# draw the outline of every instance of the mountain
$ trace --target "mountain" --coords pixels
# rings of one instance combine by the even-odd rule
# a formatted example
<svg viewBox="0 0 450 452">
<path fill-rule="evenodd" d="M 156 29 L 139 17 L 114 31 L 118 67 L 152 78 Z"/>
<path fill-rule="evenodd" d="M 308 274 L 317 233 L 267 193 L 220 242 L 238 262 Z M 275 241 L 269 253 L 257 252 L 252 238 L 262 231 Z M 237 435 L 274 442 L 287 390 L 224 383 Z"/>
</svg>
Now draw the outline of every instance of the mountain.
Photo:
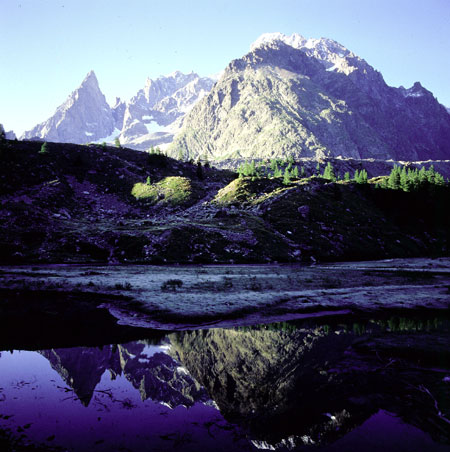
<svg viewBox="0 0 450 452">
<path fill-rule="evenodd" d="M 56 142 L 67 142 L 81 144 L 88 142 L 101 141 L 112 142 L 117 136 L 122 143 L 133 149 L 141 150 L 171 142 L 175 133 L 180 129 L 183 118 L 196 102 L 211 90 L 214 83 L 214 78 L 203 78 L 194 73 L 186 74 L 177 71 L 167 76 L 161 76 L 155 80 L 148 78 L 144 87 L 128 103 L 116 97 L 114 106 L 110 107 L 99 87 L 95 74 L 92 70 L 79 86 L 57 110 L 51 118 L 23 134 L 22 139 L 39 139 Z"/>
<path fill-rule="evenodd" d="M 0 135 L 3 134 L 5 139 L 12 140 L 16 139 L 16 135 L 15 134 L 12 130 L 10 131 L 5 131 L 3 124 L 0 123 Z"/>
<path fill-rule="evenodd" d="M 339 157 L 408 160 L 448 159 L 450 155 L 450 117 L 430 92 L 417 83 L 409 89 L 388 87 L 380 73 L 371 67 L 368 63 L 340 44 L 329 39 L 307 39 L 297 34 L 289 36 L 276 33 L 261 36 L 251 47 L 251 51 L 243 57 L 232 61 L 210 93 L 201 100 L 185 118 L 182 130 L 168 150 L 173 156 L 183 154 L 185 158 L 207 157 L 210 161 L 234 163 L 248 159 L 285 158 L 290 155 L 296 158 L 312 158 Z"/>
<path fill-rule="evenodd" d="M 74 91 L 70 95 L 64 103 L 60 105 L 53 116 L 46 121 L 36 126 L 31 130 L 24 133 L 21 139 L 26 139 L 37 138 L 48 141 L 78 143 L 82 144 L 88 142 L 97 140 L 111 135 L 114 131 L 115 121 L 112 110 L 106 101 L 104 94 L 100 90 L 97 78 L 93 70 L 87 74 L 87 75 L 79 87 Z"/>
<path fill-rule="evenodd" d="M 215 80 L 208 78 L 203 78 L 194 73 L 186 74 L 177 71 L 167 76 L 160 77 L 155 80 L 148 78 L 144 87 L 126 104 L 120 136 L 120 141 L 130 147 L 136 149 L 144 150 L 157 145 L 171 142 L 175 133 L 179 130 L 184 116 L 194 105 L 200 99 L 211 90 Z"/>
</svg>

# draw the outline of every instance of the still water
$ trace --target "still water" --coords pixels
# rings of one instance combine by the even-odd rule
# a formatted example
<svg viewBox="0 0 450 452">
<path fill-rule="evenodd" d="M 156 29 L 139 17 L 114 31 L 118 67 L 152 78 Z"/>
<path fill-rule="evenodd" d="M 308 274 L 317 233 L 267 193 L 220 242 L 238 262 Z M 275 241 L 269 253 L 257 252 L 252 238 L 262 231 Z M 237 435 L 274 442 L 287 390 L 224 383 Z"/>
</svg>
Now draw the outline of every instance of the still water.
<svg viewBox="0 0 450 452">
<path fill-rule="evenodd" d="M 55 348 L 44 350 L 4 350 L 0 352 L 0 450 L 139 451 L 176 450 L 199 451 L 293 450 L 330 451 L 450 451 L 450 342 L 448 313 L 426 317 L 344 318 L 324 318 L 227 329 L 221 328 L 152 334 L 132 342 L 91 347 Z"/>
</svg>

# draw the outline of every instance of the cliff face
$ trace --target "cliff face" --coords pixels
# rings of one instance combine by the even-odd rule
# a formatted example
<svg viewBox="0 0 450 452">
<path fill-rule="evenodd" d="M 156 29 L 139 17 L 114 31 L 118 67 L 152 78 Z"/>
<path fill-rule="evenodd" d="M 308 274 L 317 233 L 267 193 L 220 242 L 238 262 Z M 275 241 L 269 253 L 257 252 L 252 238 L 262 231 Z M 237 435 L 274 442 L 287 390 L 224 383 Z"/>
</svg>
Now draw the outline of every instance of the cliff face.
<svg viewBox="0 0 450 452">
<path fill-rule="evenodd" d="M 221 78 L 208 95 L 197 104 L 185 119 L 182 131 L 175 139 L 170 149 L 173 155 L 183 153 L 187 158 L 207 157 L 212 161 L 277 158 L 285 158 L 291 154 L 295 158 L 309 157 L 313 158 L 334 157 L 370 158 L 404 160 L 448 159 L 450 154 L 450 118 L 444 106 L 440 105 L 430 92 L 417 83 L 410 89 L 388 87 L 381 75 L 366 62 L 336 42 L 327 39 L 313 40 L 298 39 L 293 41 L 281 35 L 257 42 L 247 55 L 230 63 Z"/>
</svg>

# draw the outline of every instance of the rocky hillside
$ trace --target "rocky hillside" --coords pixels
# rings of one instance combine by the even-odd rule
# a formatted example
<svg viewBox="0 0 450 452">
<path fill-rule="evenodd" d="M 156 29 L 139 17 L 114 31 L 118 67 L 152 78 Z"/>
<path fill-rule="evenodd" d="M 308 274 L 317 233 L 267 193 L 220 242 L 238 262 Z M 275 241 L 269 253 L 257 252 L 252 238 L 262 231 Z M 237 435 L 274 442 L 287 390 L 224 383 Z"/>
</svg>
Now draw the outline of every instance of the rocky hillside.
<svg viewBox="0 0 450 452">
<path fill-rule="evenodd" d="M 3 262 L 139 262 L 148 263 L 193 262 L 285 262 L 327 260 L 351 260 L 448 254 L 450 241 L 449 190 L 447 186 L 429 187 L 415 193 L 377 188 L 373 185 L 342 181 L 334 183 L 317 176 L 293 179 L 283 184 L 283 178 L 239 178 L 232 172 L 180 162 L 164 156 L 99 145 L 84 146 L 68 144 L 48 143 L 45 150 L 40 142 L 2 141 L 0 152 L 2 164 L 0 171 L 0 255 Z"/>
<path fill-rule="evenodd" d="M 260 37 L 247 55 L 230 63 L 221 78 L 209 94 L 199 102 L 185 119 L 183 129 L 171 146 L 172 155 L 182 154 L 187 158 L 207 157 L 211 161 L 233 162 L 247 159 L 284 158 L 290 155 L 300 158 L 348 157 L 358 159 L 366 158 L 406 160 L 448 159 L 450 154 L 450 117 L 444 107 L 438 103 L 434 96 L 417 82 L 410 89 L 389 87 L 384 81 L 382 75 L 362 59 L 338 43 L 328 39 L 306 39 L 297 34 L 289 37 L 279 34 Z"/>
</svg>

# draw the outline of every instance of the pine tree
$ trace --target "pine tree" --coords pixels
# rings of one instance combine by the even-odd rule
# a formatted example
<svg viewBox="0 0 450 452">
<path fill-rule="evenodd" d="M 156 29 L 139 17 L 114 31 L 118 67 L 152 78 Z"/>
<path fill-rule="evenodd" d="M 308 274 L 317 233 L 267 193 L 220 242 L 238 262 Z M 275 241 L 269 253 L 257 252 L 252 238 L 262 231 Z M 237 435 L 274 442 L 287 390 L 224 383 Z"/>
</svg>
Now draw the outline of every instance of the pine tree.
<svg viewBox="0 0 450 452">
<path fill-rule="evenodd" d="M 405 167 L 406 166 L 403 166 L 400 172 L 400 188 L 404 191 L 409 191 L 409 181 L 407 171 Z"/>
<path fill-rule="evenodd" d="M 197 163 L 197 167 L 196 172 L 197 177 L 199 180 L 203 180 L 204 178 L 203 170 L 202 165 L 200 159 Z"/>
<path fill-rule="evenodd" d="M 286 185 L 288 185 L 291 181 L 291 176 L 290 171 L 286 168 L 284 172 L 283 180 L 283 184 Z"/>
<path fill-rule="evenodd" d="M 116 147 L 121 148 L 121 144 L 119 138 L 120 137 L 116 137 L 114 142 Z"/>
<path fill-rule="evenodd" d="M 299 171 L 297 166 L 295 166 L 292 172 L 293 177 L 296 179 L 300 178 L 299 177 Z"/>
<path fill-rule="evenodd" d="M 305 169 L 303 165 L 301 168 L 300 175 L 301 173 L 301 177 L 305 177 Z"/>
<path fill-rule="evenodd" d="M 426 171 L 427 182 L 430 184 L 434 184 L 435 178 L 435 174 L 434 167 L 435 166 L 431 165 L 428 171 Z"/>
<path fill-rule="evenodd" d="M 400 171 L 401 173 L 400 168 L 396 165 L 394 165 L 394 167 L 391 171 L 388 181 L 388 188 L 389 188 L 397 190 L 401 188 L 401 184 L 400 179 L 401 178 Z"/>
<path fill-rule="evenodd" d="M 346 181 L 350 181 L 350 174 L 347 170 L 347 172 L 345 172 L 344 176 L 344 180 Z"/>
<path fill-rule="evenodd" d="M 41 147 L 40 152 L 39 150 L 39 154 L 47 154 L 48 152 L 47 146 L 47 142 L 44 142 Z"/>
<path fill-rule="evenodd" d="M 427 181 L 427 177 L 426 170 L 424 166 L 422 166 L 419 172 L 419 184 L 421 185 Z"/>
<path fill-rule="evenodd" d="M 278 166 L 278 164 L 276 164 L 274 174 L 273 172 L 273 177 L 278 178 L 276 177 L 281 177 L 282 175 L 282 171 Z"/>
<path fill-rule="evenodd" d="M 146 185 L 151 185 L 151 180 L 150 176 L 147 176 L 146 183 Z"/>
<path fill-rule="evenodd" d="M 366 170 L 364 169 L 363 169 L 360 171 L 359 180 L 360 178 L 359 183 L 364 184 L 368 183 L 368 174 Z"/>
<path fill-rule="evenodd" d="M 331 162 L 328 162 L 324 170 L 323 175 L 324 178 L 334 182 L 336 181 L 336 178 L 333 166 L 332 166 Z"/>
<path fill-rule="evenodd" d="M 354 175 L 353 179 L 357 182 L 359 181 L 359 173 L 358 169 L 356 169 Z"/>
</svg>

